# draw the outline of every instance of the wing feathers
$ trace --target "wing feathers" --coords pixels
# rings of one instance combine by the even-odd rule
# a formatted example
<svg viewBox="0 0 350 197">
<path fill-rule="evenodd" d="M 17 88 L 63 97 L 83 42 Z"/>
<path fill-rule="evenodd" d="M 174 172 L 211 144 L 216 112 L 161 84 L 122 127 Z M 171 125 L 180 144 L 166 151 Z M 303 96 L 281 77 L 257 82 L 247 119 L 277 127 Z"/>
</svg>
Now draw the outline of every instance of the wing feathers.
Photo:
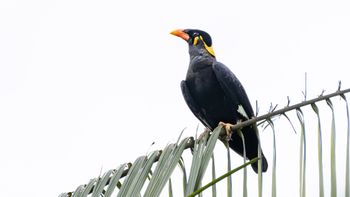
<svg viewBox="0 0 350 197">
<path fill-rule="evenodd" d="M 181 88 L 183 96 L 188 106 L 194 115 L 200 120 L 202 124 L 210 129 L 212 129 L 208 123 L 207 124 L 207 119 L 200 109 L 199 107 L 193 99 L 192 95 L 190 93 L 188 88 L 186 84 L 186 81 L 182 81 L 181 84 Z"/>
<path fill-rule="evenodd" d="M 231 98 L 231 99 L 234 104 L 235 102 L 238 107 L 238 109 L 236 109 L 240 115 L 244 117 L 248 117 L 248 119 L 254 116 L 254 113 L 247 95 L 243 87 L 237 77 L 223 64 L 219 62 L 215 62 L 213 65 L 213 69 L 217 79 L 218 80 L 220 85 L 228 97 Z"/>
</svg>

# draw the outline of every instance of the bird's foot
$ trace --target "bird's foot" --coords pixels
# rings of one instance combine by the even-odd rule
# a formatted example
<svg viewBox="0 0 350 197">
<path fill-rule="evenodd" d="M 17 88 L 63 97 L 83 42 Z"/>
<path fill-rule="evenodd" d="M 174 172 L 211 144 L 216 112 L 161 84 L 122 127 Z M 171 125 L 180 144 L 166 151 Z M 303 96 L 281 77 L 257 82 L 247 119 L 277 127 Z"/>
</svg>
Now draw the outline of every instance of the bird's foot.
<svg viewBox="0 0 350 197">
<path fill-rule="evenodd" d="M 219 125 L 223 126 L 226 132 L 226 139 L 227 141 L 231 139 L 232 131 L 231 127 L 233 126 L 233 125 L 229 123 L 219 122 Z"/>
</svg>

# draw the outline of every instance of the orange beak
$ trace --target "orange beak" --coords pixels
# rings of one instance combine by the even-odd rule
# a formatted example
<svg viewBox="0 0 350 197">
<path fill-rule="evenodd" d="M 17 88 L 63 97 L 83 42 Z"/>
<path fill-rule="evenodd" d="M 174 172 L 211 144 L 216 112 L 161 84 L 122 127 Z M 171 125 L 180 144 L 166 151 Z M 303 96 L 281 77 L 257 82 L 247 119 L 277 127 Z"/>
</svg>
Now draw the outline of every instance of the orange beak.
<svg viewBox="0 0 350 197">
<path fill-rule="evenodd" d="M 184 29 L 178 29 L 173 31 L 169 34 L 171 34 L 177 36 L 185 40 L 186 41 L 190 40 L 189 39 L 189 35 L 182 30 Z"/>
</svg>

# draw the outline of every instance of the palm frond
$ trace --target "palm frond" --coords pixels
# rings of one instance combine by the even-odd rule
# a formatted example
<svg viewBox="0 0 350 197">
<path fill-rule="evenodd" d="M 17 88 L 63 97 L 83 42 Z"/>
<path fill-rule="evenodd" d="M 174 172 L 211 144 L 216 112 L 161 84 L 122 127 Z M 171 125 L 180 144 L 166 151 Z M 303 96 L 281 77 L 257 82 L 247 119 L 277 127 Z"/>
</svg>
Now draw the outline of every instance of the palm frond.
<svg viewBox="0 0 350 197">
<path fill-rule="evenodd" d="M 231 178 L 232 174 L 242 169 L 254 162 L 258 162 L 258 196 L 262 196 L 262 188 L 261 157 L 261 144 L 259 139 L 258 157 L 248 162 L 244 159 L 243 164 L 231 171 L 231 160 L 229 147 L 226 145 L 227 150 L 228 172 L 221 176 L 216 177 L 215 167 L 217 168 L 213 153 L 218 138 L 226 135 L 225 129 L 221 126 L 217 126 L 212 133 L 208 132 L 195 140 L 191 137 L 185 138 L 180 141 L 180 136 L 177 143 L 168 145 L 161 151 L 155 151 L 148 155 L 139 157 L 131 164 L 124 164 L 113 170 L 109 170 L 100 177 L 92 179 L 85 185 L 78 186 L 74 192 L 62 193 L 59 197 L 70 197 L 91 196 L 95 197 L 124 196 L 142 196 L 149 197 L 160 196 L 166 185 L 168 185 L 168 195 L 173 196 L 174 185 L 171 176 L 177 165 L 182 173 L 183 192 L 184 196 L 192 196 L 199 195 L 206 189 L 212 187 L 212 196 L 216 196 L 217 189 L 215 185 L 222 180 L 227 179 L 227 192 L 228 196 L 232 196 L 233 192 L 232 180 Z M 307 141 L 305 133 L 305 121 L 303 112 L 301 108 L 307 106 L 311 106 L 317 117 L 318 153 L 319 195 L 324 197 L 324 190 L 322 136 L 320 113 L 316 103 L 322 101 L 326 101 L 331 110 L 331 141 L 330 145 L 331 163 L 331 195 L 336 196 L 337 187 L 336 178 L 336 155 L 335 146 L 336 142 L 335 133 L 335 112 L 330 98 L 340 96 L 346 103 L 347 122 L 345 192 L 346 196 L 350 196 L 350 178 L 349 174 L 350 156 L 350 122 L 348 105 L 345 95 L 350 89 L 342 90 L 339 88 L 336 92 L 326 95 L 322 95 L 316 98 L 308 100 L 292 105 L 291 106 L 288 98 L 288 105 L 280 110 L 275 107 L 268 113 L 230 126 L 231 130 L 238 132 L 244 142 L 244 133 L 238 131 L 246 126 L 254 126 L 254 127 L 259 138 L 259 132 L 255 124 L 264 121 L 265 121 L 272 130 L 273 134 L 272 184 L 271 191 L 271 196 L 277 196 L 277 186 L 276 165 L 277 161 L 276 150 L 275 121 L 274 117 L 281 116 L 285 116 L 296 132 L 291 120 L 285 113 L 291 111 L 295 110 L 300 124 L 299 185 L 300 183 L 299 192 L 300 196 L 306 196 L 306 149 Z M 183 153 L 187 148 L 191 148 L 192 156 L 190 171 L 187 174 Z M 212 181 L 202 187 L 202 182 L 207 170 L 210 159 L 211 163 Z M 248 196 L 248 187 L 246 170 L 243 171 L 243 196 Z"/>
</svg>

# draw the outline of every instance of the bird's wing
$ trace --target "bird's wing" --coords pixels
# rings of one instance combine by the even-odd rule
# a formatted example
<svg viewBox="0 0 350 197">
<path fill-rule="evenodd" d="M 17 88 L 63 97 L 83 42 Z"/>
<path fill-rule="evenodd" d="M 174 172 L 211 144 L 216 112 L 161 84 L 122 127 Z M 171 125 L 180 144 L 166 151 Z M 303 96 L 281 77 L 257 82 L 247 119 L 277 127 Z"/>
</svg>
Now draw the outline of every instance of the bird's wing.
<svg viewBox="0 0 350 197">
<path fill-rule="evenodd" d="M 186 81 L 183 80 L 181 83 L 181 88 L 183 96 L 188 106 L 194 115 L 200 120 L 202 124 L 210 129 L 212 129 L 208 123 L 207 124 L 205 116 L 202 112 L 200 108 L 194 100 L 187 86 Z"/>
<path fill-rule="evenodd" d="M 215 62 L 213 65 L 213 70 L 220 85 L 224 91 L 226 95 L 227 96 L 236 104 L 238 105 L 238 109 L 236 109 L 240 115 L 248 119 L 253 117 L 254 113 L 251 105 L 247 95 L 242 85 L 238 79 L 232 72 L 230 69 L 223 64 L 219 62 Z"/>
</svg>

